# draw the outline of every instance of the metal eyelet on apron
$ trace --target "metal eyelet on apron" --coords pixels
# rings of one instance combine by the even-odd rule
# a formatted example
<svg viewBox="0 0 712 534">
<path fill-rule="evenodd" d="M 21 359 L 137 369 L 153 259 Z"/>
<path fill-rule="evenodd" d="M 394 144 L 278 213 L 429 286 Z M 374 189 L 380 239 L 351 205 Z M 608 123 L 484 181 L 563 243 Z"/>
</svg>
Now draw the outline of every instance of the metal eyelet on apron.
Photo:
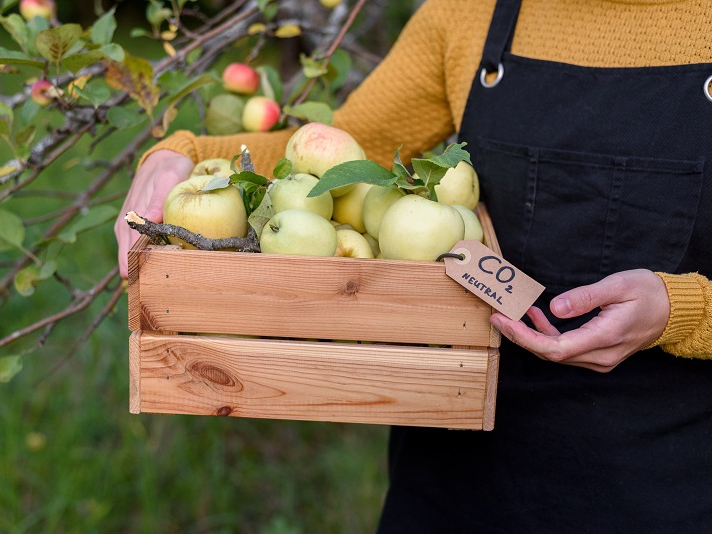
<svg viewBox="0 0 712 534">
<path fill-rule="evenodd" d="M 480 75 L 480 81 L 483 87 L 487 88 L 491 88 L 497 85 L 501 80 L 503 76 L 504 72 L 504 68 L 502 63 L 500 62 L 497 68 L 497 74 L 495 78 L 492 82 L 487 82 L 486 77 L 488 73 L 485 68 L 482 69 Z"/>
<path fill-rule="evenodd" d="M 708 100 L 712 101 L 712 95 L 710 92 L 710 84 L 712 84 L 712 76 L 706 79 L 703 86 L 703 90 L 704 94 Z"/>
</svg>

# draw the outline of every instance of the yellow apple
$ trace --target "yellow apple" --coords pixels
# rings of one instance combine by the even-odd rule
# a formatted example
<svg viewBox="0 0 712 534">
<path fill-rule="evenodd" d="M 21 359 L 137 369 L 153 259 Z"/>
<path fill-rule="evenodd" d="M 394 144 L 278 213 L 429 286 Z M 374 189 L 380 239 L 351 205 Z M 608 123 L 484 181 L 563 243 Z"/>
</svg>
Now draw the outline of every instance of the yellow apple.
<svg viewBox="0 0 712 534">
<path fill-rule="evenodd" d="M 465 226 L 463 219 L 459 212 L 450 206 L 426 199 L 414 194 L 408 194 L 391 205 L 382 218 L 379 234 L 379 242 L 381 253 L 385 259 L 420 260 L 435 260 L 441 254 L 450 251 L 456 243 L 464 238 Z"/>
<path fill-rule="evenodd" d="M 361 146 L 348 132 L 322 123 L 312 122 L 302 126 L 290 137 L 285 150 L 285 157 L 291 161 L 293 166 L 293 172 L 301 172 L 311 174 L 320 179 L 328 169 L 344 162 L 358 160 L 365 160 L 366 156 Z M 330 192 L 333 197 L 341 196 L 355 187 L 351 184 L 333 189 Z"/>
<path fill-rule="evenodd" d="M 354 184 L 354 188 L 345 194 L 334 199 L 333 219 L 343 224 L 348 224 L 355 230 L 360 233 L 366 231 L 364 224 L 364 200 L 368 192 L 374 185 L 360 182 Z"/>
<path fill-rule="evenodd" d="M 242 126 L 245 131 L 250 132 L 265 132 L 269 130 L 280 120 L 281 110 L 279 103 L 273 99 L 265 96 L 252 96 L 246 101 L 242 114 Z"/>
<path fill-rule="evenodd" d="M 478 177 L 473 167 L 465 161 L 461 161 L 454 168 L 448 169 L 438 185 L 434 187 L 438 202 L 449 205 L 461 205 L 472 210 L 475 208 L 479 200 L 480 190 Z"/>
<path fill-rule="evenodd" d="M 371 246 L 364 236 L 354 230 L 348 229 L 341 229 L 336 231 L 337 237 L 337 248 L 333 256 L 341 257 L 360 258 L 375 258 Z"/>
<path fill-rule="evenodd" d="M 397 200 L 404 196 L 406 192 L 394 185 L 389 187 L 375 186 L 368 191 L 364 199 L 363 210 L 363 217 L 365 230 L 372 238 L 377 239 L 382 217 L 390 206 Z"/>
<path fill-rule="evenodd" d="M 464 240 L 476 240 L 481 242 L 483 241 L 484 233 L 483 228 L 477 216 L 473 210 L 461 205 L 452 205 L 451 207 L 457 210 L 462 217 L 465 224 Z"/>
<path fill-rule="evenodd" d="M 212 158 L 210 159 L 203 160 L 197 163 L 191 172 L 190 176 L 195 176 L 208 175 L 222 177 L 229 177 L 234 173 L 231 167 L 231 161 L 224 158 Z"/>
<path fill-rule="evenodd" d="M 224 188 L 207 191 L 201 190 L 215 178 L 211 174 L 191 177 L 175 186 L 169 193 L 164 204 L 164 223 L 181 226 L 194 233 L 213 239 L 233 237 L 245 237 L 248 229 L 246 210 L 239 190 L 234 184 Z M 196 248 L 175 237 L 169 237 L 170 241 L 174 244 L 180 244 L 185 248 Z"/>
<path fill-rule="evenodd" d="M 261 252 L 271 254 L 285 254 L 309 256 L 333 256 L 337 247 L 337 237 L 335 228 L 324 218 L 310 211 L 293 209 L 280 212 L 274 215 L 264 227 L 260 238 Z"/>
<path fill-rule="evenodd" d="M 292 209 L 305 209 L 314 212 L 327 220 L 331 219 L 333 211 L 333 198 L 328 192 L 314 197 L 306 197 L 312 188 L 318 183 L 318 178 L 305 173 L 298 173 L 281 180 L 274 180 L 268 189 L 268 193 L 275 213 Z"/>
</svg>

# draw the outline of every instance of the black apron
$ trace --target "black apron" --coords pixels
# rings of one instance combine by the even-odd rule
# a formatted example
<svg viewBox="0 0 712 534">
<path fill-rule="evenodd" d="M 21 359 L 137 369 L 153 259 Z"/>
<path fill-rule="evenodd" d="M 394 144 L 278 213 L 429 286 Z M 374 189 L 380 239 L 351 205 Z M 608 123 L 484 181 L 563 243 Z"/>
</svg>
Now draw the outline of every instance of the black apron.
<svg viewBox="0 0 712 534">
<path fill-rule="evenodd" d="M 500 73 L 496 80 L 473 81 L 459 138 L 468 143 L 504 257 L 548 288 L 537 304 L 548 313 L 551 298 L 561 292 L 625 269 L 642 268 L 671 273 L 697 272 L 712 277 L 712 103 L 704 91 L 712 64 L 633 68 L 590 68 L 513 56 L 509 51 L 519 9 L 519 1 L 498 1 L 479 68 Z M 389 449 L 389 488 L 379 529 L 381 533 L 457 533 L 461 532 L 546 533 L 659 533 L 712 532 L 712 361 L 678 358 L 655 349 L 638 352 L 607 374 L 544 361 L 503 339 L 495 424 L 492 433 L 401 427 L 392 428 Z M 548 316 L 560 330 L 572 329 L 591 317 L 563 322 Z"/>
</svg>

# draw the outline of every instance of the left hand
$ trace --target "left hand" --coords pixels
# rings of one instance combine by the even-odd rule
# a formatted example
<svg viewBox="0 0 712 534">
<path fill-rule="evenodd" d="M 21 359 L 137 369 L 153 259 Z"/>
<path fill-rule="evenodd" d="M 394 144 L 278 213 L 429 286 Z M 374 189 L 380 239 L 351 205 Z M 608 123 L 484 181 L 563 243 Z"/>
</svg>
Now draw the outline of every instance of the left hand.
<svg viewBox="0 0 712 534">
<path fill-rule="evenodd" d="M 570 318 L 582 315 L 600 306 L 601 310 L 598 315 L 577 329 L 561 333 L 548 320 L 539 308 L 533 306 L 526 312 L 537 330 L 528 327 L 521 321 L 514 321 L 499 313 L 494 313 L 491 317 L 492 324 L 501 331 L 504 336 L 543 359 L 586 368 L 607 373 L 629 356 L 659 338 L 666 326 L 669 318 L 670 306 L 666 288 L 661 278 L 649 270 L 638 269 L 615 273 L 594 284 L 578 287 L 561 294 L 552 299 L 550 306 L 553 315 L 562 318 Z"/>
</svg>

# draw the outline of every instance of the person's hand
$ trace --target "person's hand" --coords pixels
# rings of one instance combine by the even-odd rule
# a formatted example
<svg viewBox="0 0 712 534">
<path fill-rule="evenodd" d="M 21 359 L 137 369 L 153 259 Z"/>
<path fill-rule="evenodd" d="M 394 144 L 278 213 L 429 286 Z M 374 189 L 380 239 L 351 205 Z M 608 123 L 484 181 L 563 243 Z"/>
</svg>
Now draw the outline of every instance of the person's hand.
<svg viewBox="0 0 712 534">
<path fill-rule="evenodd" d="M 154 222 L 162 222 L 163 216 L 163 205 L 168 194 L 175 185 L 188 178 L 194 166 L 192 159 L 170 150 L 158 150 L 145 159 L 135 177 L 114 226 L 114 231 L 118 244 L 118 260 L 122 278 L 127 278 L 127 253 L 139 237 L 139 233 L 131 229 L 124 218 L 126 213 L 132 210 L 138 214 Z"/>
<path fill-rule="evenodd" d="M 575 288 L 552 299 L 550 306 L 552 313 L 559 318 L 570 318 L 579 316 L 600 307 L 601 311 L 598 315 L 577 329 L 561 333 L 551 324 L 539 308 L 533 306 L 526 312 L 536 330 L 530 328 L 521 321 L 514 321 L 499 313 L 494 313 L 491 318 L 492 324 L 501 331 L 504 336 L 543 359 L 587 368 L 600 372 L 608 372 L 629 356 L 659 338 L 666 326 L 669 318 L 670 306 L 666 288 L 662 279 L 649 270 L 638 269 L 613 274 L 594 284 Z"/>
</svg>

